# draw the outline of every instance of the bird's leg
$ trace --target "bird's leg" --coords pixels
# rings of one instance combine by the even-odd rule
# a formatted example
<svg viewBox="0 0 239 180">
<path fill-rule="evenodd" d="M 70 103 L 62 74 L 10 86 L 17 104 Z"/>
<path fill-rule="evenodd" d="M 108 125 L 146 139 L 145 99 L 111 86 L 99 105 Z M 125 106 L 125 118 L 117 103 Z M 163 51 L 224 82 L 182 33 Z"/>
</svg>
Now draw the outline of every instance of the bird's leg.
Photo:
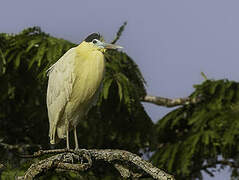
<svg viewBox="0 0 239 180">
<path fill-rule="evenodd" d="M 65 123 L 66 129 L 66 141 L 67 149 L 69 150 L 70 149 L 69 140 L 69 123 L 67 118 Z"/>
<path fill-rule="evenodd" d="M 77 137 L 76 127 L 74 127 L 74 131 L 75 145 L 75 150 L 79 150 L 78 138 Z"/>
<path fill-rule="evenodd" d="M 67 145 L 67 149 L 69 150 L 70 149 L 69 140 L 69 129 L 67 129 L 67 133 L 66 131 L 67 137 L 66 141 Z"/>
<path fill-rule="evenodd" d="M 69 123 L 66 118 L 66 124 L 65 122 L 66 130 L 66 142 L 67 148 L 66 146 L 67 150 L 70 150 L 69 137 Z M 64 161 L 68 162 L 68 161 L 72 163 L 73 165 L 74 161 L 74 157 L 72 153 L 68 153 L 68 151 L 64 156 Z"/>
</svg>

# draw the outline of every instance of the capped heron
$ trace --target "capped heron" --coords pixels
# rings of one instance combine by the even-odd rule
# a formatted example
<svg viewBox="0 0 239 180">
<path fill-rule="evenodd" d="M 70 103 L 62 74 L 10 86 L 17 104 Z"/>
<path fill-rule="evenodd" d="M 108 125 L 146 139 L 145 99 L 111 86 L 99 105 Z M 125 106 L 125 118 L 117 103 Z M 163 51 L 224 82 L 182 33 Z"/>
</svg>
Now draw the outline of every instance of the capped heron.
<svg viewBox="0 0 239 180">
<path fill-rule="evenodd" d="M 101 36 L 97 33 L 93 33 L 88 36 L 81 44 L 68 50 L 59 60 L 48 69 L 48 76 L 49 76 L 47 92 L 47 105 L 49 121 L 50 126 L 49 131 L 50 143 L 53 144 L 58 143 L 61 138 L 66 138 L 67 149 L 70 149 L 69 140 L 69 132 L 74 129 L 75 149 L 79 148 L 76 129 L 79 122 L 84 119 L 88 111 L 96 101 L 99 93 L 103 78 L 105 65 L 104 58 L 104 53 L 106 49 L 117 49 L 122 47 L 113 44 L 109 44 L 101 41 Z"/>
</svg>

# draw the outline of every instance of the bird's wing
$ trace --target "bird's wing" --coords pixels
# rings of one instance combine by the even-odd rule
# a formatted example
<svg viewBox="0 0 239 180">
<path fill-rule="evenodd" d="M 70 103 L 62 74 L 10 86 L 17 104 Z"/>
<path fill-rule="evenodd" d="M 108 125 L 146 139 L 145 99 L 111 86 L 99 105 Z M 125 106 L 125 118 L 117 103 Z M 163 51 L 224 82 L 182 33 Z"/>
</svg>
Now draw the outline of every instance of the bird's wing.
<svg viewBox="0 0 239 180">
<path fill-rule="evenodd" d="M 61 119 L 62 116 L 64 112 L 64 109 L 66 105 L 69 100 L 71 94 L 74 81 L 73 67 L 74 63 L 75 53 L 75 49 L 73 48 L 68 51 L 54 64 L 49 68 L 48 73 L 49 78 L 48 82 L 47 97 L 47 104 L 48 112 L 50 127 L 49 135 L 50 137 L 51 143 L 55 143 L 56 129 L 58 123 Z"/>
</svg>

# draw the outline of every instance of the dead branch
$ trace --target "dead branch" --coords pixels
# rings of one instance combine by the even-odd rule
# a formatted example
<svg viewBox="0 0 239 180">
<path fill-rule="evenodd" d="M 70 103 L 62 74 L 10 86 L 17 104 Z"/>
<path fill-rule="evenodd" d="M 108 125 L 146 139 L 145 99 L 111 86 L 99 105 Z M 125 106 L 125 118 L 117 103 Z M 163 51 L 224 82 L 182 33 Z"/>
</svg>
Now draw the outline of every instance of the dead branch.
<svg viewBox="0 0 239 180">
<path fill-rule="evenodd" d="M 144 160 L 135 154 L 127 151 L 121 150 L 116 150 L 106 149 L 102 150 L 98 149 L 92 149 L 88 150 L 82 149 L 76 151 L 72 150 L 60 149 L 55 150 L 42 150 L 37 152 L 32 155 L 22 156 L 25 157 L 38 157 L 47 154 L 52 154 L 59 153 L 31 165 L 27 171 L 26 171 L 24 176 L 18 177 L 18 180 L 31 180 L 42 175 L 47 172 L 52 170 L 59 171 L 85 172 L 96 167 L 94 167 L 95 162 L 99 161 L 103 161 L 112 165 L 119 173 L 123 178 L 133 178 L 152 177 L 153 179 L 164 180 L 174 180 L 174 177 L 155 167 L 150 163 Z"/>
<path fill-rule="evenodd" d="M 142 99 L 142 102 L 152 103 L 156 105 L 168 107 L 173 107 L 181 105 L 192 104 L 198 103 L 201 99 L 201 98 L 197 97 L 199 98 L 189 98 L 191 97 L 179 98 L 171 99 L 163 97 L 147 95 Z"/>
</svg>

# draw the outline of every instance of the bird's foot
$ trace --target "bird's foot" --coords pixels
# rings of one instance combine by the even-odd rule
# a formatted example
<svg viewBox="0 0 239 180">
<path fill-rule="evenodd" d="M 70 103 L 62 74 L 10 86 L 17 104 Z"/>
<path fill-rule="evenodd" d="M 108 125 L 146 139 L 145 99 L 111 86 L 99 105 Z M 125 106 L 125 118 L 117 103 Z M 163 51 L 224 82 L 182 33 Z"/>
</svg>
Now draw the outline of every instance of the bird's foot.
<svg viewBox="0 0 239 180">
<path fill-rule="evenodd" d="M 81 163 L 84 164 L 92 164 L 91 155 L 89 150 L 85 149 L 81 149 L 80 152 L 82 158 L 81 159 Z"/>
<path fill-rule="evenodd" d="M 86 149 L 82 149 L 76 148 L 75 147 L 74 152 L 79 155 L 86 154 L 88 153 L 88 150 Z"/>
<path fill-rule="evenodd" d="M 74 153 L 78 155 L 78 156 L 77 160 L 82 164 L 83 164 L 90 161 L 91 157 L 91 156 L 88 150 L 87 149 L 83 149 L 75 148 L 74 152 L 76 152 Z"/>
<path fill-rule="evenodd" d="M 73 150 L 76 152 L 80 152 L 80 151 L 79 147 L 77 147 Z"/>
<path fill-rule="evenodd" d="M 69 150 L 71 149 L 66 147 L 65 150 L 67 152 L 71 151 Z"/>
<path fill-rule="evenodd" d="M 74 159 L 77 159 L 78 155 L 77 157 L 74 153 L 68 153 L 70 152 L 66 153 L 65 153 L 63 158 L 63 162 L 72 163 L 73 164 L 74 163 Z"/>
<path fill-rule="evenodd" d="M 78 156 L 77 155 L 78 159 L 77 157 L 78 163 L 79 161 L 82 165 L 83 163 L 83 159 L 82 154 L 84 153 L 81 148 L 80 150 L 79 147 L 76 147 L 74 150 L 74 151 Z"/>
</svg>

